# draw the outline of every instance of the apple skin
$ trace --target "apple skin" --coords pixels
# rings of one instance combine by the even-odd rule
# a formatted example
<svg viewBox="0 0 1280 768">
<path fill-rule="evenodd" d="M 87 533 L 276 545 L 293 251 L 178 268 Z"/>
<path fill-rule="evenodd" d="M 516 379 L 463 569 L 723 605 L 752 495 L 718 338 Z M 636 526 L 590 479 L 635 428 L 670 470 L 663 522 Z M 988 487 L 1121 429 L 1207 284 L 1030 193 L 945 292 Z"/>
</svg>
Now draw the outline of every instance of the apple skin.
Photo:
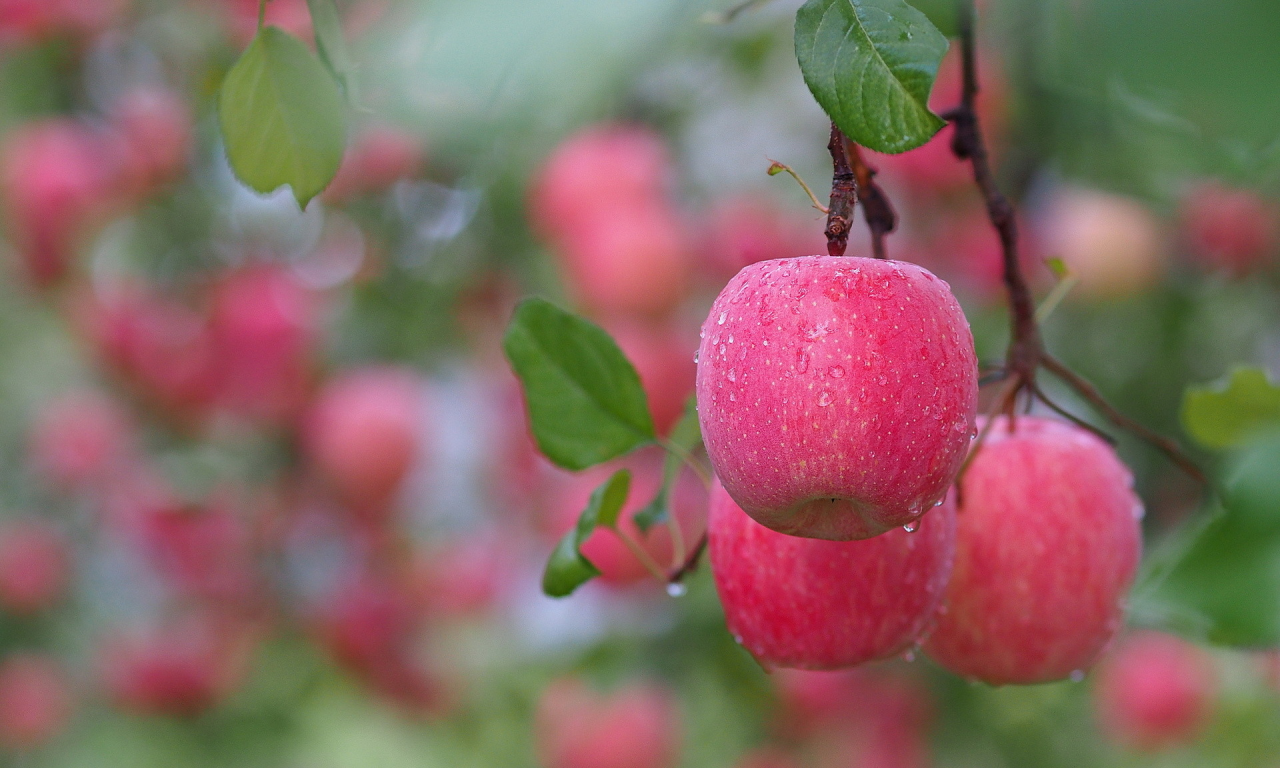
<svg viewBox="0 0 1280 768">
<path fill-rule="evenodd" d="M 861 258 L 812 256 L 761 262 L 745 268 L 720 292 L 703 327 L 696 382 L 701 428 L 711 461 L 728 494 L 756 521 L 780 533 L 834 540 L 863 539 L 909 523 L 943 498 L 965 456 L 974 428 L 977 393 L 977 365 L 971 332 L 961 308 L 944 282 L 914 264 Z"/>
<path fill-rule="evenodd" d="M 653 684 L 633 683 L 608 695 L 599 694 L 578 679 L 566 678 L 554 682 L 545 690 L 538 705 L 535 719 L 540 764 L 546 768 L 672 768 L 677 764 L 680 751 L 681 733 L 677 703 L 670 692 Z"/>
<path fill-rule="evenodd" d="M 950 499 L 919 521 L 915 532 L 898 529 L 870 539 L 836 542 L 790 536 L 767 529 L 747 516 L 718 482 L 712 491 L 708 537 L 709 553 L 714 578 L 730 632 L 763 666 L 808 669 L 835 669 L 893 656 L 916 644 L 935 617 L 950 571 L 954 553 L 956 523 L 955 508 Z"/>
<path fill-rule="evenodd" d="M 937 663 L 954 673 L 993 684 L 1030 684 L 1062 679 L 1092 666 L 1122 623 L 1125 600 L 1141 555 L 1141 502 L 1132 490 L 1132 475 L 1109 446 L 1083 429 L 1059 421 L 1021 416 L 1011 434 L 1007 417 L 999 417 L 961 479 L 956 561 L 939 620 L 923 648 Z"/>
<path fill-rule="evenodd" d="M 53 606 L 66 591 L 71 577 L 73 555 L 69 544 L 61 532 L 51 524 L 38 519 L 8 521 L 0 530 L 0 607 L 18 615 L 30 615 Z"/>
<path fill-rule="evenodd" d="M 1200 647 L 1171 635 L 1148 631 L 1135 633 L 1122 639 L 1098 667 L 1093 693 L 1096 714 L 1101 728 L 1118 742 L 1137 750 L 1154 750 L 1194 740 L 1203 730 L 1211 716 L 1217 692 L 1218 680 L 1212 657 Z"/>
<path fill-rule="evenodd" d="M 16 654 L 5 659 L 0 665 L 0 743 L 12 749 L 29 750 L 43 745 L 63 730 L 70 716 L 72 707 L 72 695 L 64 675 L 53 659 L 39 654 Z"/>
</svg>

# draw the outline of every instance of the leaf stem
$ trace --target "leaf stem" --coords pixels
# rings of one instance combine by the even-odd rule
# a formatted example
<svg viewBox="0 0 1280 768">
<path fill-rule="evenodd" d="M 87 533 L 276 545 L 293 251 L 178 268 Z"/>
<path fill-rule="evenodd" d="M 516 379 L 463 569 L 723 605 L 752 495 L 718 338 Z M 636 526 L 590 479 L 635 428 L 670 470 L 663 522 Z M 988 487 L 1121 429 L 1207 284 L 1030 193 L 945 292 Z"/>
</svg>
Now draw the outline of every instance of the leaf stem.
<svg viewBox="0 0 1280 768">
<path fill-rule="evenodd" d="M 619 527 L 615 526 L 610 529 L 617 535 L 647 571 L 663 584 L 668 581 L 667 575 L 661 567 L 643 547 L 629 534 Z"/>
<path fill-rule="evenodd" d="M 694 472 L 709 490 L 714 480 L 709 472 L 685 449 L 665 438 L 658 437 L 657 442 L 662 448 L 678 458 Z"/>
<path fill-rule="evenodd" d="M 260 32 L 265 25 L 266 7 L 269 0 L 259 0 L 259 4 L 257 20 L 257 28 Z"/>
<path fill-rule="evenodd" d="M 790 175 L 802 188 L 809 197 L 814 208 L 825 214 L 828 214 L 828 208 L 821 203 L 809 186 L 797 172 L 789 166 L 783 163 L 770 159 L 771 164 L 767 170 L 768 175 L 773 176 L 784 172 Z"/>
</svg>

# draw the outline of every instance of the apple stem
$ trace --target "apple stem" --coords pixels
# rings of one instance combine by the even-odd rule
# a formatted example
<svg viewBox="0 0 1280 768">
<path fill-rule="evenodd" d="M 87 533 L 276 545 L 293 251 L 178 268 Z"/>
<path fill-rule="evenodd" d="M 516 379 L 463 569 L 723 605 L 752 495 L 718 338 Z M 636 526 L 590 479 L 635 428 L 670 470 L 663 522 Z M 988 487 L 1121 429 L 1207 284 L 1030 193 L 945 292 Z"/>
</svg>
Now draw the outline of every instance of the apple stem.
<svg viewBox="0 0 1280 768">
<path fill-rule="evenodd" d="M 661 567 L 643 547 L 628 533 L 619 527 L 614 526 L 612 530 L 632 553 L 648 572 L 661 582 L 667 582 L 667 576 Z"/>
<path fill-rule="evenodd" d="M 830 138 L 828 146 L 833 162 L 833 173 L 828 214 L 825 231 L 828 243 L 828 252 L 830 256 L 839 257 L 844 256 L 854 216 L 854 210 L 858 194 L 856 177 L 851 166 L 848 150 L 848 142 L 842 131 L 832 121 Z"/>
<path fill-rule="evenodd" d="M 1189 475 L 1203 484 L 1207 482 L 1205 475 L 1174 441 L 1151 430 L 1121 413 L 1106 401 L 1096 387 L 1045 351 L 1032 295 L 1022 270 L 1017 248 L 1017 225 L 1014 207 L 997 186 L 980 129 L 976 106 L 978 90 L 974 0 L 957 0 L 957 20 L 963 60 L 963 83 L 961 105 L 941 115 L 953 124 L 952 152 L 959 158 L 970 162 L 975 180 L 984 200 L 990 221 L 998 233 L 1002 248 L 1003 280 L 1009 297 L 1012 328 L 1011 339 L 1004 367 L 1011 380 L 1012 390 L 1000 402 L 1013 419 L 1012 405 L 1019 393 L 1025 391 L 1029 398 L 1037 399 L 1056 412 L 1095 434 L 1099 431 L 1048 400 L 1036 382 L 1036 372 L 1042 366 L 1066 384 L 1118 428 L 1131 432 L 1153 446 Z M 1055 303 L 1061 296 L 1050 296 Z"/>
<path fill-rule="evenodd" d="M 700 561 L 701 557 L 707 546 L 707 536 L 705 531 L 699 538 L 690 552 L 684 561 L 667 579 L 668 583 L 680 583 L 686 575 L 696 569 Z"/>
<path fill-rule="evenodd" d="M 719 12 L 708 12 L 702 16 L 703 23 L 722 25 L 730 23 L 739 15 L 755 7 L 764 5 L 771 0 L 743 0 L 743 1 L 725 11 Z"/>
<path fill-rule="evenodd" d="M 770 159 L 770 165 L 767 171 L 768 175 L 773 176 L 784 172 L 790 175 L 802 188 L 809 198 L 813 207 L 825 215 L 830 210 L 820 202 L 810 187 L 798 173 L 794 169 L 787 165 L 778 161 Z"/>
<path fill-rule="evenodd" d="M 257 19 L 257 29 L 261 30 L 265 24 L 266 6 L 269 0 L 259 0 L 259 3 Z"/>
<path fill-rule="evenodd" d="M 667 522 L 672 542 L 672 550 L 671 569 L 678 569 L 683 562 L 686 556 L 683 532 L 674 512 L 674 510 L 669 510 L 667 517 Z"/>
<path fill-rule="evenodd" d="M 713 478 L 704 466 L 695 459 L 693 455 L 682 447 L 664 438 L 658 438 L 657 442 L 666 451 L 676 457 L 698 476 L 708 491 L 709 491 L 713 483 Z"/>
</svg>

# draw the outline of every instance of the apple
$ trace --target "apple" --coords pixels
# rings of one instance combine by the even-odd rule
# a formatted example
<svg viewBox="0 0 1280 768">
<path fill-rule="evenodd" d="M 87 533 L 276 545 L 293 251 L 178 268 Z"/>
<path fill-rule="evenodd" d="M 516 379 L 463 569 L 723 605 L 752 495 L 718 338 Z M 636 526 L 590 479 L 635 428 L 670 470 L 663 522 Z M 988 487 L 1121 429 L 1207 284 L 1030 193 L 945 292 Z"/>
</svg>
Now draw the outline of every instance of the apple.
<svg viewBox="0 0 1280 768">
<path fill-rule="evenodd" d="M 917 265 L 887 260 L 813 256 L 760 262 L 743 269 L 719 294 L 703 327 L 696 382 L 701 430 L 712 463 L 728 494 L 756 521 L 780 533 L 835 540 L 868 538 L 912 522 L 942 500 L 963 460 L 973 433 L 977 395 L 977 365 L 970 328 L 948 285 Z"/>
<path fill-rule="evenodd" d="M 642 535 L 631 517 L 652 500 L 660 488 L 665 454 L 660 449 L 650 449 L 575 474 L 557 473 L 550 482 L 552 487 L 549 493 L 550 532 L 557 538 L 573 527 L 593 491 L 619 469 L 625 468 L 633 472 L 629 497 L 618 518 L 618 525 L 645 549 L 657 564 L 665 570 L 672 565 L 673 543 L 669 526 L 665 524 L 655 525 Z M 599 569 L 603 582 L 617 586 L 632 584 L 654 578 L 614 531 L 598 527 L 581 546 L 582 554 Z M 696 479 L 689 472 L 683 472 L 673 485 L 670 502 L 672 515 L 679 523 L 685 547 L 691 548 L 706 527 L 705 493 Z"/>
<path fill-rule="evenodd" d="M 36 654 L 18 654 L 6 658 L 0 665 L 0 744 L 15 750 L 24 751 L 42 746 L 63 730 L 70 716 L 72 707 L 71 692 L 62 672 L 57 663 L 51 658 Z"/>
<path fill-rule="evenodd" d="M 249 265 L 223 275 L 214 286 L 210 296 L 209 331 L 217 362 L 219 405 L 231 412 L 260 422 L 279 423 L 290 420 L 302 411 L 311 385 L 311 352 L 318 335 L 317 298 L 286 270 L 273 265 Z"/>
<path fill-rule="evenodd" d="M 744 267 L 765 260 L 796 257 L 823 251 L 826 246 L 819 213 L 813 211 L 807 216 L 789 212 L 766 198 L 743 196 L 720 202 L 711 210 L 698 252 L 708 277 L 721 285 Z"/>
<path fill-rule="evenodd" d="M 636 369 L 646 395 L 655 426 L 659 434 L 667 434 L 683 414 L 687 400 L 693 394 L 696 369 L 693 360 L 698 341 L 690 329 L 688 333 L 673 322 L 632 319 L 618 319 L 604 322 L 604 327 Z"/>
<path fill-rule="evenodd" d="M 32 427 L 29 439 L 31 460 L 40 472 L 54 487 L 77 490 L 101 486 L 132 452 L 134 424 L 121 406 L 101 393 L 90 391 L 74 391 L 60 396 L 42 407 Z"/>
<path fill-rule="evenodd" d="M 70 577 L 72 554 L 68 543 L 61 532 L 51 524 L 37 519 L 7 521 L 0 529 L 0 607 L 17 614 L 30 615 L 50 607 L 61 598 L 66 591 Z"/>
<path fill-rule="evenodd" d="M 404 129 L 389 123 L 377 123 L 365 127 L 353 138 L 344 155 L 339 171 L 324 193 L 324 199 L 329 202 L 341 203 L 359 196 L 388 190 L 397 182 L 418 175 L 425 165 L 425 155 L 421 139 Z"/>
<path fill-rule="evenodd" d="M 535 720 L 540 764 L 546 768 L 674 768 L 679 759 L 681 736 L 678 707 L 673 695 L 665 689 L 652 684 L 632 683 L 608 695 L 599 694 L 577 679 L 567 678 L 553 682 L 544 692 L 538 704 Z"/>
<path fill-rule="evenodd" d="M 956 674 L 998 685 L 1047 682 L 1081 674 L 1095 662 L 1122 623 L 1127 594 L 1143 548 L 1139 521 L 1144 508 L 1132 489 L 1132 475 L 1106 443 L 1085 430 L 1063 422 L 1020 415 L 1013 424 L 1003 415 L 995 421 L 960 482 L 956 563 L 936 626 L 923 647 L 937 663 Z"/>
<path fill-rule="evenodd" d="M 1232 188 L 1215 182 L 1205 182 L 1192 188 L 1185 197 L 1180 212 L 1183 237 L 1192 254 L 1204 263 L 1206 267 L 1224 270 L 1238 275 L 1250 272 L 1275 253 L 1280 232 L 1280 226 L 1275 205 L 1249 190 Z"/>
<path fill-rule="evenodd" d="M 914 523 L 915 530 L 896 529 L 869 539 L 839 542 L 789 536 L 764 527 L 748 517 L 718 482 L 712 489 L 707 551 L 730 633 L 766 668 L 837 669 L 897 655 L 919 642 L 933 620 L 947 582 L 955 549 L 956 508 L 949 500 Z"/>
<path fill-rule="evenodd" d="M 136 510 L 130 521 L 144 556 L 160 577 L 171 587 L 185 594 L 219 602 L 224 605 L 247 604 L 255 598 L 256 577 L 249 533 L 244 522 L 223 504 L 194 505 L 169 502 L 144 507 Z"/>
<path fill-rule="evenodd" d="M 159 187 L 178 178 L 186 168 L 194 141 L 194 129 L 191 111 L 178 94 L 161 88 L 138 88 L 124 95 L 114 109 L 112 124 L 116 134 L 115 148 L 118 182 L 134 199 L 142 197 Z"/>
<path fill-rule="evenodd" d="M 1115 298 L 1143 292 L 1158 282 L 1164 270 L 1167 255 L 1164 232 L 1159 221 L 1147 207 L 1135 199 L 1083 188 L 1064 188 L 1052 194 L 1038 217 L 1037 235 L 1046 253 L 1061 258 L 1071 274 L 1079 280 L 1077 294 L 1097 299 Z"/>
<path fill-rule="evenodd" d="M 307 420 L 305 443 L 309 457 L 340 499 L 361 516 L 381 517 L 388 513 L 396 495 L 423 447 L 424 391 L 416 377 L 406 370 L 373 367 L 351 371 L 328 383 L 312 405 Z"/>
<path fill-rule="evenodd" d="M 1200 647 L 1176 637 L 1144 630 L 1121 639 L 1098 666 L 1093 691 L 1096 715 L 1101 728 L 1120 743 L 1139 750 L 1152 750 L 1192 741 L 1201 733 L 1211 717 L 1217 693 L 1218 681 L 1212 657 Z"/>
</svg>

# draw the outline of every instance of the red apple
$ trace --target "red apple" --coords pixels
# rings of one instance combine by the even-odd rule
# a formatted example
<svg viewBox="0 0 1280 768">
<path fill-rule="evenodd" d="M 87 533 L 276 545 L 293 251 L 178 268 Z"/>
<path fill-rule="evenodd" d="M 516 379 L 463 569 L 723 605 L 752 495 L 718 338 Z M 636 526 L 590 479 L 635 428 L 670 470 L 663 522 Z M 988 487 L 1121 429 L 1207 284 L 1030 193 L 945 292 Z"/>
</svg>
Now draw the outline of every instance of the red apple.
<svg viewBox="0 0 1280 768">
<path fill-rule="evenodd" d="M 1183 236 L 1190 251 L 1208 267 L 1225 270 L 1237 274 L 1246 274 L 1274 255 L 1280 235 L 1280 222 L 1277 218 L 1276 206 L 1249 190 L 1231 188 L 1215 182 L 1205 182 L 1191 189 L 1185 198 L 1180 212 Z"/>
<path fill-rule="evenodd" d="M 31 430 L 30 447 L 32 461 L 42 474 L 54 485 L 63 489 L 77 490 L 102 485 L 132 452 L 133 425 L 122 407 L 104 395 L 91 391 L 77 391 L 59 397 L 42 408 Z"/>
<path fill-rule="evenodd" d="M 633 514 L 649 503 L 658 492 L 662 479 L 664 452 L 652 449 L 575 474 L 560 473 L 555 477 L 550 495 L 551 533 L 558 538 L 575 525 L 592 492 L 618 469 L 626 468 L 633 472 L 629 497 L 618 518 L 619 527 L 637 541 L 664 571 L 672 566 L 673 544 L 668 524 L 654 525 L 643 535 L 632 520 Z M 614 531 L 598 527 L 582 545 L 581 551 L 601 572 L 601 577 L 607 584 L 624 585 L 643 581 L 653 577 Z M 705 529 L 706 519 L 704 492 L 695 477 L 686 472 L 679 477 L 673 487 L 670 501 L 672 514 L 679 523 L 685 547 L 691 547 Z"/>
<path fill-rule="evenodd" d="M 224 605 L 246 603 L 255 597 L 255 573 L 248 532 L 242 520 L 226 507 L 218 504 L 203 506 L 169 503 L 138 510 L 133 520 L 138 541 L 150 563 L 168 584 L 183 593 L 219 602 Z"/>
<path fill-rule="evenodd" d="M 0 5 L 0 40 L 15 37 L 29 39 L 39 39 L 64 34 L 86 37 L 106 29 L 126 8 L 127 0 L 4 0 Z"/>
<path fill-rule="evenodd" d="M 117 140 L 116 145 L 118 182 L 132 197 L 142 197 L 158 187 L 178 178 L 184 171 L 192 148 L 194 128 L 190 109 L 176 93 L 164 89 L 142 88 L 126 94 L 115 108 L 112 118 Z"/>
<path fill-rule="evenodd" d="M 233 413 L 268 423 L 280 423 L 297 415 L 304 406 L 311 380 L 311 351 L 317 336 L 316 297 L 285 270 L 269 265 L 254 265 L 224 275 L 212 292 L 209 326 L 219 374 L 218 403 Z"/>
<path fill-rule="evenodd" d="M 4 609 L 18 614 L 29 615 L 50 607 L 65 594 L 69 581 L 72 557 L 69 545 L 61 532 L 51 524 L 36 519 L 7 522 L 0 529 L 0 604 Z"/>
<path fill-rule="evenodd" d="M 424 411 L 424 392 L 415 376 L 407 371 L 389 368 L 368 368 L 349 372 L 327 384 L 313 404 L 308 418 L 306 447 L 312 460 L 336 493 L 359 514 L 377 516 L 386 514 L 422 447 L 421 429 Z"/>
<path fill-rule="evenodd" d="M 539 702 L 536 717 L 536 729 L 540 762 L 546 768 L 674 768 L 679 758 L 681 736 L 677 704 L 669 691 L 652 685 L 632 684 L 607 696 L 599 695 L 577 679 L 562 679 L 549 686 Z"/>
<path fill-rule="evenodd" d="M 764 666 L 809 669 L 836 669 L 894 656 L 918 643 L 936 613 L 950 571 L 955 545 L 955 507 L 949 501 L 915 522 L 916 531 L 896 529 L 870 539 L 836 542 L 790 536 L 762 527 L 744 513 L 718 482 L 713 489 L 708 534 L 712 571 L 730 632 Z"/>
<path fill-rule="evenodd" d="M 826 246 L 820 215 L 812 210 L 808 216 L 789 212 L 764 198 L 738 197 L 719 203 L 710 214 L 708 227 L 699 250 L 707 276 L 721 285 L 744 267 L 765 260 L 796 257 L 823 251 Z"/>
<path fill-rule="evenodd" d="M 943 499 L 965 455 L 973 431 L 977 394 L 977 364 L 969 325 L 947 285 L 919 266 L 895 261 L 814 256 L 757 263 L 742 270 L 719 294 L 703 327 L 697 374 L 697 391 L 702 432 L 712 464 L 729 495 L 755 520 L 781 533 L 836 540 L 867 538 L 911 522 Z"/>
<path fill-rule="evenodd" d="M 1176 637 L 1154 632 L 1140 632 L 1124 638 L 1107 655 L 1098 668 L 1093 694 L 1099 725 L 1118 742 L 1137 749 L 1151 750 L 1192 741 L 1201 733 L 1211 717 L 1218 684 L 1213 660 L 1206 651 Z"/>
<path fill-rule="evenodd" d="M 696 369 L 693 358 L 698 344 L 691 331 L 687 333 L 673 323 L 619 319 L 605 322 L 604 326 L 636 369 L 645 392 L 657 431 L 665 436 L 682 416 L 686 402 L 693 393 Z"/>
<path fill-rule="evenodd" d="M 42 746 L 64 729 L 72 707 L 71 693 L 61 670 L 53 659 L 37 654 L 12 655 L 0 664 L 0 744 L 15 750 L 29 750 Z"/>
<path fill-rule="evenodd" d="M 364 127 L 354 138 L 346 150 L 338 173 L 324 193 L 325 200 L 331 202 L 343 202 L 358 196 L 384 191 L 399 181 L 419 175 L 425 163 L 425 156 L 421 139 L 404 129 L 394 125 L 380 123 Z"/>
<path fill-rule="evenodd" d="M 956 564 L 936 626 L 924 648 L 937 663 L 957 674 L 995 684 L 1028 684 L 1062 679 L 1091 667 L 1122 623 L 1126 596 L 1140 558 L 1142 504 L 1132 490 L 1132 476 L 1110 447 L 1088 431 L 1062 422 L 1021 416 L 1012 430 L 1008 418 L 998 417 L 963 477 L 960 487 Z"/>
<path fill-rule="evenodd" d="M 1053 194 L 1040 214 L 1038 236 L 1042 241 L 1045 253 L 1061 258 L 1070 272 L 1079 281 L 1077 293 L 1094 298 L 1116 298 L 1138 293 L 1148 289 L 1159 281 L 1165 268 L 1166 254 L 1165 238 L 1160 222 L 1148 208 L 1137 200 L 1094 190 L 1078 189 L 1062 189 Z"/>
</svg>

